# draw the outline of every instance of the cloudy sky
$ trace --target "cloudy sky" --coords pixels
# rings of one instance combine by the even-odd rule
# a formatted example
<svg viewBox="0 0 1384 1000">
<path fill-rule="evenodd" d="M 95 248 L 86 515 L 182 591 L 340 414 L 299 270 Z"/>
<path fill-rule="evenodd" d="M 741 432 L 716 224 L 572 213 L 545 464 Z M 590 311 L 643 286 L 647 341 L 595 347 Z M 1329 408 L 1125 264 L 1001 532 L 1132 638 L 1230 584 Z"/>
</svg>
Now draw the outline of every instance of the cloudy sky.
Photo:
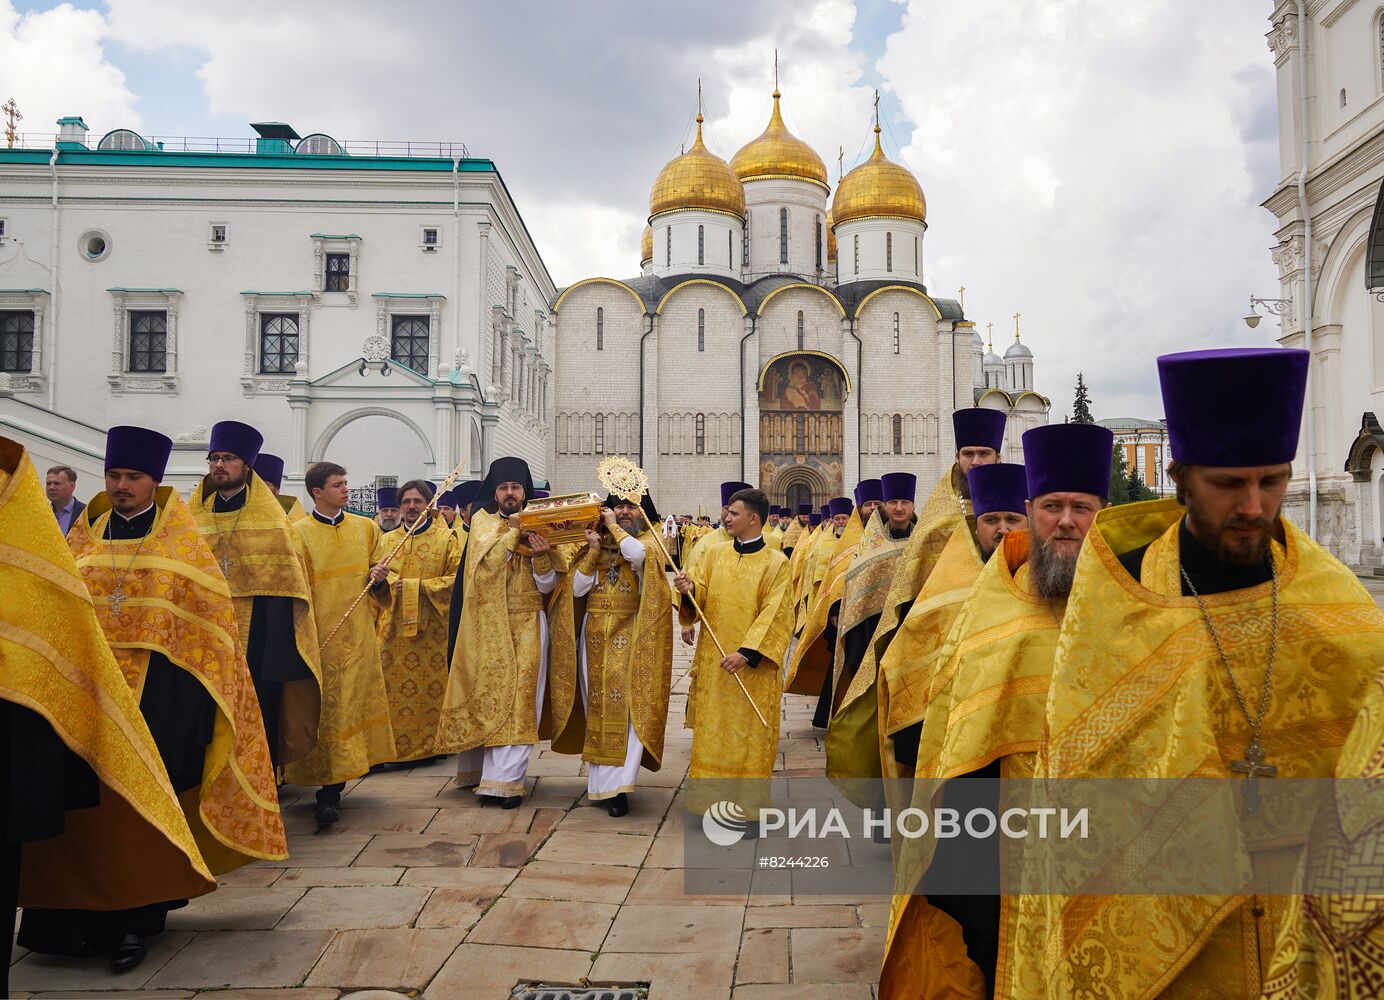
<svg viewBox="0 0 1384 1000">
<path fill-rule="evenodd" d="M 1274 69 L 1264 37 L 1268 4 L 1195 0 L 855 0 L 484 2 L 334 0 L 331 4 L 254 0 L 210 4 L 163 0 L 53 3 L 0 0 L 0 102 L 12 95 L 25 115 L 21 129 L 48 133 L 61 115 L 81 114 L 96 137 L 117 126 L 161 136 L 250 136 L 249 121 L 278 120 L 345 139 L 449 139 L 497 162 L 558 285 L 594 274 L 635 275 L 649 187 L 659 169 L 689 137 L 698 77 L 703 80 L 709 145 L 726 158 L 761 130 L 769 115 L 773 49 L 779 49 L 786 120 L 833 167 L 842 147 L 847 170 L 868 152 L 872 92 L 881 90 L 886 152 L 918 175 L 930 204 L 924 278 L 933 294 L 952 296 L 964 284 L 967 315 L 994 332 L 997 351 L 1012 341 L 1015 311 L 1036 358 L 1038 389 L 1052 397 L 1054 419 L 1070 411 L 1075 373 L 1084 370 L 1098 416 L 1161 417 L 1153 358 L 1172 349 L 1273 342 L 1274 321 L 1251 333 L 1241 321 L 1249 294 L 1279 294 L 1269 252 L 1275 220 L 1259 205 L 1279 180 Z"/>
</svg>

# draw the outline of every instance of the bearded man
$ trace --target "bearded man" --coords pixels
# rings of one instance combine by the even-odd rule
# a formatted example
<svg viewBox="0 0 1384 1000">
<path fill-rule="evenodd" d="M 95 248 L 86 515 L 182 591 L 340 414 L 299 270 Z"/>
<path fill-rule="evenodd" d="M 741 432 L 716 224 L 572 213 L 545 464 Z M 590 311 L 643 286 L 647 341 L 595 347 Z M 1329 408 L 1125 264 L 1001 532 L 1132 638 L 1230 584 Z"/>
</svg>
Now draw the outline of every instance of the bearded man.
<svg viewBox="0 0 1384 1000">
<path fill-rule="evenodd" d="M 1008 534 L 981 571 L 955 621 L 936 666 L 922 726 L 916 777 L 912 804 L 928 810 L 936 804 L 963 814 L 974 808 L 998 810 L 998 780 L 1032 777 L 1043 736 L 1044 713 L 1057 639 L 1084 537 L 1107 500 L 1113 444 L 1112 432 L 1096 424 L 1061 424 L 1034 428 L 1023 435 L 1030 530 Z M 897 891 L 926 895 L 928 904 L 947 914 L 960 926 L 971 970 L 963 964 L 937 965 L 937 974 L 959 977 L 991 994 L 1016 952 L 1012 932 L 1016 898 L 999 895 L 1000 848 L 996 838 L 959 837 L 950 839 L 917 838 L 904 847 L 896 875 Z M 929 975 L 925 952 L 891 944 L 881 983 L 882 997 L 910 996 L 911 980 Z"/>
<path fill-rule="evenodd" d="M 1281 515 L 1299 435 L 1309 363 L 1306 351 L 1272 348 L 1199 351 L 1158 358 L 1177 498 L 1112 508 L 1097 518 L 1080 560 L 1054 667 L 1047 713 L 1046 775 L 1056 778 L 1220 779 L 1229 821 L 1260 815 L 1259 798 L 1276 790 L 1276 779 L 1329 778 L 1336 772 L 1347 727 L 1359 710 L 1384 654 L 1384 616 L 1353 573 Z M 1277 933 L 1294 901 L 1267 894 L 1140 895 L 1136 886 L 1109 896 L 1021 898 L 1019 934 L 1062 928 L 1034 967 L 1026 967 L 1015 988 L 1045 988 L 1050 996 L 1069 995 L 1091 962 L 1112 970 L 1109 989 L 1127 997 L 1261 996 Z M 1252 842 L 1253 825 L 1232 825 L 1256 874 L 1294 868 L 1305 832 Z M 1202 840 L 1177 839 L 1189 824 L 1174 826 L 1168 848 L 1173 866 L 1201 848 Z M 1274 400 L 1273 407 L 1249 406 L 1250 392 Z"/>
<path fill-rule="evenodd" d="M 647 494 L 639 504 L 611 494 L 605 501 L 599 529 L 592 525 L 586 529 L 587 546 L 575 563 L 553 614 L 570 616 L 578 626 L 577 659 L 554 659 L 551 682 L 556 733 L 551 746 L 560 753 L 580 753 L 588 768 L 588 800 L 605 805 L 610 816 L 619 818 L 629 812 L 628 794 L 635 789 L 641 764 L 653 772 L 661 767 L 668 709 L 672 659 L 672 597 L 661 552 L 651 533 L 661 529 L 656 509 Z M 573 698 L 573 665 L 580 698 Z"/>
</svg>

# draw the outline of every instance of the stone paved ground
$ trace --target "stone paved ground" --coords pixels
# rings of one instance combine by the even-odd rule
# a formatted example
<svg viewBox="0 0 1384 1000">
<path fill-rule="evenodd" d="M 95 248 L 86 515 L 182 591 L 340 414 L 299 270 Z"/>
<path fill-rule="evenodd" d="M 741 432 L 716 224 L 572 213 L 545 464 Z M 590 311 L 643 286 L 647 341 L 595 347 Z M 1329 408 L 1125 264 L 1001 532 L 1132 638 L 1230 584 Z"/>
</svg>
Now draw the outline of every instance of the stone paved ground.
<svg viewBox="0 0 1384 1000">
<path fill-rule="evenodd" d="M 137 971 L 116 977 L 105 960 L 78 961 L 17 953 L 10 988 L 38 996 L 236 1000 L 263 997 L 328 1000 L 363 989 L 390 989 L 433 998 L 503 1000 L 518 980 L 652 981 L 651 1000 L 774 1000 L 871 1000 L 878 971 L 889 907 L 880 899 L 735 893 L 713 898 L 683 896 L 681 791 L 688 767 L 691 733 L 682 728 L 691 652 L 678 641 L 664 768 L 643 776 L 629 815 L 617 821 L 584 801 L 585 771 L 578 758 L 541 751 L 529 768 L 533 793 L 517 811 L 478 807 L 474 795 L 449 786 L 454 762 L 371 776 L 350 784 L 336 829 L 316 834 L 311 792 L 286 787 L 283 801 L 292 857 L 283 863 L 252 865 L 227 875 L 217 891 L 170 915 L 168 932 L 152 941 L 149 955 Z M 789 695 L 784 703 L 778 767 L 796 774 L 823 774 L 822 740 L 810 726 L 811 700 Z"/>
</svg>

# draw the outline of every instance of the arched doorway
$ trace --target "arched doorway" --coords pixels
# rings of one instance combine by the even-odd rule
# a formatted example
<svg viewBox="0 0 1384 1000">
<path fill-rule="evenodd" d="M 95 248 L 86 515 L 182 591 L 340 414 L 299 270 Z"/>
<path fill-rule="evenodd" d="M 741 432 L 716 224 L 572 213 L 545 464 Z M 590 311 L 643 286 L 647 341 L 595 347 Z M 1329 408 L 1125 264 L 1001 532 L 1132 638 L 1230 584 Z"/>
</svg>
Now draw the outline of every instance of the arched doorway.
<svg viewBox="0 0 1384 1000">
<path fill-rule="evenodd" d="M 817 507 L 842 491 L 843 465 L 843 407 L 850 390 L 848 374 L 835 358 L 821 352 L 803 351 L 784 354 L 770 360 L 761 373 L 758 385 L 760 417 L 760 483 L 774 502 L 794 506 L 805 502 Z"/>
</svg>

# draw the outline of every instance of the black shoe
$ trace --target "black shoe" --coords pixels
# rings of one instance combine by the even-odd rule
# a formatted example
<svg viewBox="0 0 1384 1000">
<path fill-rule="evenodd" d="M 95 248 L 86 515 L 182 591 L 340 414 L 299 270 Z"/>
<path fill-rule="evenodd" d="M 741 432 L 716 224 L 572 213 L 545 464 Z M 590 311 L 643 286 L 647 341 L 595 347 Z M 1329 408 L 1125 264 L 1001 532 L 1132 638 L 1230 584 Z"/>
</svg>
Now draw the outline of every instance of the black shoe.
<svg viewBox="0 0 1384 1000">
<path fill-rule="evenodd" d="M 609 816 L 618 818 L 624 816 L 629 813 L 629 808 L 627 794 L 622 792 L 613 797 L 609 803 L 607 811 Z"/>
<path fill-rule="evenodd" d="M 134 933 L 127 933 L 122 935 L 116 945 L 112 954 L 112 967 L 115 972 L 124 972 L 132 970 L 141 964 L 147 952 L 145 935 Z"/>
<path fill-rule="evenodd" d="M 326 802 L 319 802 L 317 805 L 315 815 L 316 822 L 321 826 L 325 826 L 333 824 L 338 821 L 340 814 L 340 808 L 338 804 Z"/>
<path fill-rule="evenodd" d="M 517 808 L 522 804 L 523 796 L 514 795 L 516 796 L 500 797 L 497 799 L 502 808 L 506 810 L 511 810 Z"/>
</svg>

